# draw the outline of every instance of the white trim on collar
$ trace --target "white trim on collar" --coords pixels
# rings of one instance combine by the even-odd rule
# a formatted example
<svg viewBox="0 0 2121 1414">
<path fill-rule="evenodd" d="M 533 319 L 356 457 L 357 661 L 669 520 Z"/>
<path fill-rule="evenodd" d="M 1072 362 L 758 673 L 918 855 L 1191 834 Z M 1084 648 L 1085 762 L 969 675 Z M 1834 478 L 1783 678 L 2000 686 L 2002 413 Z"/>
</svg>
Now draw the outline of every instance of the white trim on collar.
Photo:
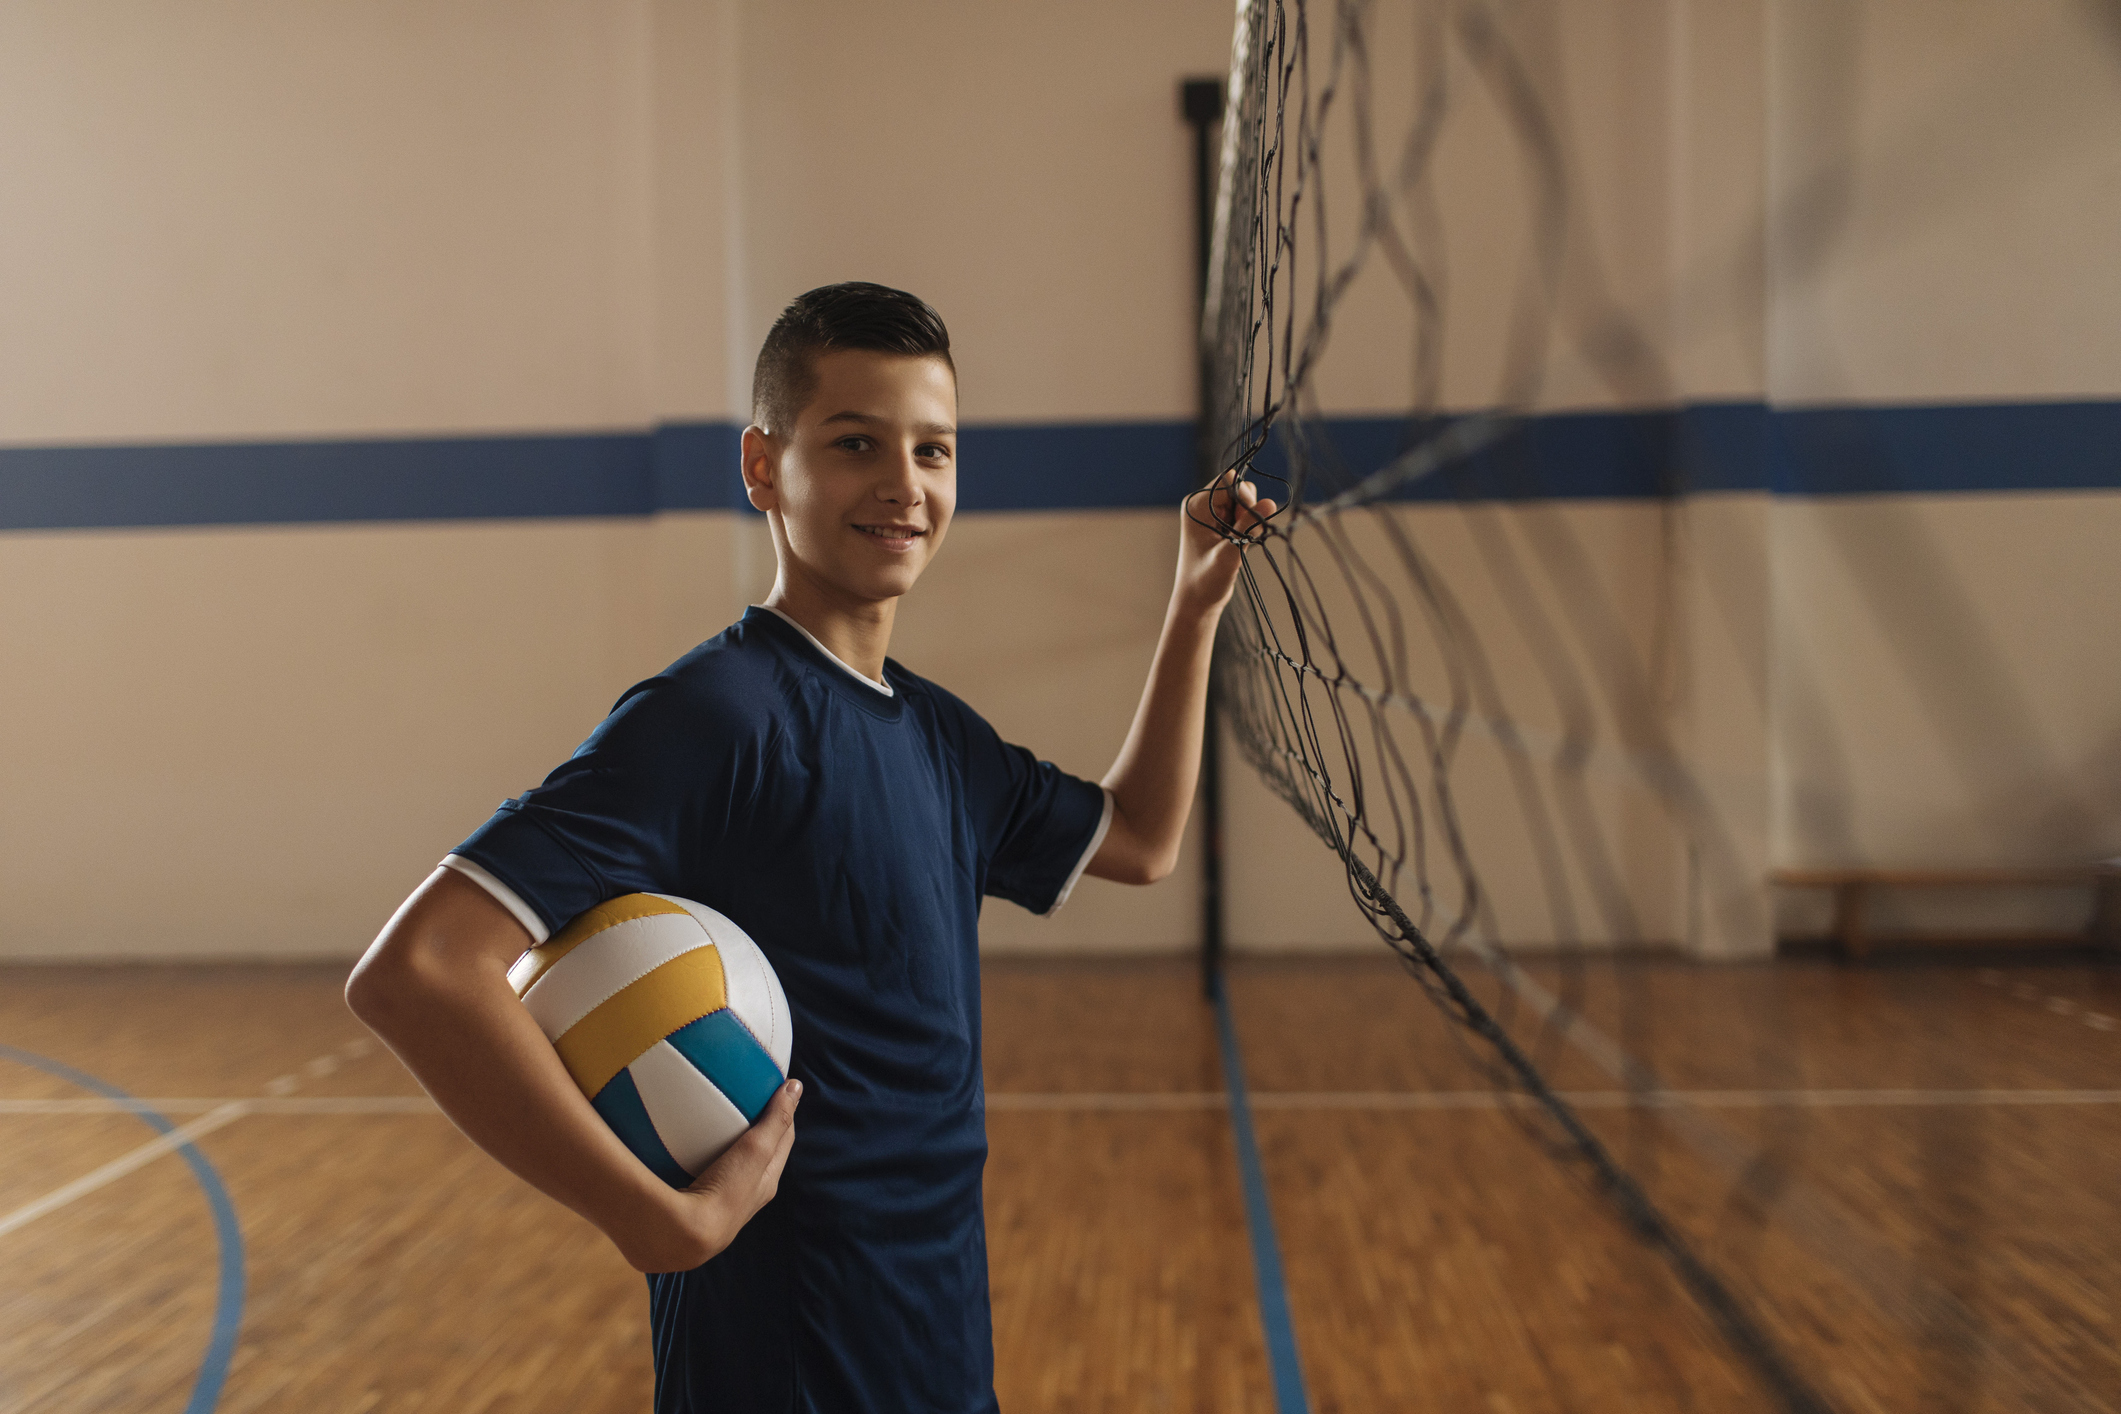
<svg viewBox="0 0 2121 1414">
<path fill-rule="evenodd" d="M 830 662 L 866 686 L 888 697 L 895 696 L 894 689 L 887 683 L 864 675 L 836 656 L 802 625 L 782 611 L 767 605 L 752 605 L 767 612 L 774 614 L 797 631 Z"/>
</svg>

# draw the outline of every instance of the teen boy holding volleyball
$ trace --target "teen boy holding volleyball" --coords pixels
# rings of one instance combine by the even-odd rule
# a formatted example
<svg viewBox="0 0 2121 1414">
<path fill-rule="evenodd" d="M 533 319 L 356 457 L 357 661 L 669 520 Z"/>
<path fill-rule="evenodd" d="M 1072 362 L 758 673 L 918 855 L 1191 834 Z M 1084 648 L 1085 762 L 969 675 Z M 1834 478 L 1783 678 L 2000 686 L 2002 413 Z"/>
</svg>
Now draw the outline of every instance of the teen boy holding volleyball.
<svg viewBox="0 0 2121 1414">
<path fill-rule="evenodd" d="M 1152 883 L 1173 868 L 1196 783 L 1213 629 L 1234 587 L 1241 552 L 1200 519 L 1250 528 L 1275 508 L 1227 479 L 1183 516 L 1176 583 L 1147 683 L 1126 742 L 1100 788 L 1004 743 L 968 706 L 886 658 L 896 607 L 941 545 L 956 501 L 956 385 L 945 326 L 913 295 L 858 282 L 809 291 L 785 310 L 761 350 L 741 462 L 748 498 L 769 520 L 779 569 L 766 604 L 627 694 L 570 760 L 479 828 L 402 905 L 352 974 L 347 998 L 468 1136 L 520 1176 L 597 1225 L 650 1281 L 658 1414 L 686 1411 L 983 1411 L 995 1408 L 981 1180 L 985 1156 L 976 923 L 983 894 L 1050 913 L 1084 872 L 1119 882 Z M 717 908 L 751 933 L 779 972 L 795 1021 L 791 1078 L 751 1130 L 685 1190 L 671 1190 L 628 1152 L 586 1101 L 505 977 L 522 951 L 603 899 L 631 892 L 673 893 Z"/>
</svg>

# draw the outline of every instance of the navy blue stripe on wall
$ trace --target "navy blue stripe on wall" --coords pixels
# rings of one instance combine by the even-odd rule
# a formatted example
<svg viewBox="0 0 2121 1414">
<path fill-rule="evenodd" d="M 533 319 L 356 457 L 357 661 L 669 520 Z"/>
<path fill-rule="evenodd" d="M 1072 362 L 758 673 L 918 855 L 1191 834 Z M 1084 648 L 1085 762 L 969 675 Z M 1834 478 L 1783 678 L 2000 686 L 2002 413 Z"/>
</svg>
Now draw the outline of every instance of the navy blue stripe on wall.
<svg viewBox="0 0 2121 1414">
<path fill-rule="evenodd" d="M 0 530 L 376 521 L 645 516 L 661 511 L 745 509 L 737 470 L 738 428 L 719 423 L 673 423 L 643 432 L 181 445 L 0 448 Z M 1507 438 L 1467 461 L 1396 493 L 1404 501 L 1643 498 L 1674 491 L 1764 491 L 1793 496 L 2121 489 L 2121 402 L 1780 409 L 1757 403 L 1703 404 L 1668 410 L 1548 414 L 1528 419 Z M 960 437 L 960 509 L 970 511 L 1107 509 L 1172 505 L 1192 477 L 1192 426 L 1174 421 L 967 426 Z M 1330 420 L 1315 451 L 1360 476 L 1437 427 L 1397 419 L 1347 418 Z M 1262 472 L 1282 469 L 1282 451 L 1272 446 L 1257 461 Z"/>
<path fill-rule="evenodd" d="M 1548 414 L 1532 417 L 1480 452 L 1396 489 L 1393 499 L 1407 502 L 1643 498 L 1680 492 L 1769 491 L 1786 497 L 2121 489 L 2121 402 L 1772 409 L 1761 403 L 1702 404 L 1663 410 Z M 1328 485 L 1310 488 L 1313 500 L 1337 490 L 1441 430 L 1447 420 L 1357 419 L 1333 419 L 1309 448 Z M 1271 475 L 1286 475 L 1284 448 L 1265 448 L 1254 466 Z"/>
<path fill-rule="evenodd" d="M 211 444 L 0 448 L 0 530 L 465 519 L 643 516 L 661 509 L 726 509 L 740 502 L 736 429 L 721 425 L 673 424 L 647 432 Z"/>
<path fill-rule="evenodd" d="M 1173 506 L 1193 487 L 1195 426 L 1189 421 L 1144 422 L 967 426 L 960 432 L 958 490 L 960 510 L 1067 510 Z"/>
<path fill-rule="evenodd" d="M 1774 491 L 1790 495 L 1957 493 L 2020 490 L 2093 490 L 2121 488 L 2121 402 L 2072 402 L 1872 408 L 1857 407 L 1779 410 L 1773 414 Z"/>
</svg>

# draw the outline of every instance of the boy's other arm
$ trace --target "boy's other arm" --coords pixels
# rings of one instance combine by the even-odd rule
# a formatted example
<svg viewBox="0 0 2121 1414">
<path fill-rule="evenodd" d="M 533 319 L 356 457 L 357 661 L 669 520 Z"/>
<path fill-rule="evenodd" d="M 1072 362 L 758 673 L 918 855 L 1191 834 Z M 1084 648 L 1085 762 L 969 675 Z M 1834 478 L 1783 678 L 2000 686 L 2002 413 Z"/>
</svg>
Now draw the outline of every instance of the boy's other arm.
<svg viewBox="0 0 2121 1414">
<path fill-rule="evenodd" d="M 1272 516 L 1277 506 L 1227 472 L 1212 488 L 1193 494 L 1182 504 L 1181 545 L 1174 589 L 1145 688 L 1128 736 L 1102 784 L 1113 796 L 1113 815 L 1104 840 L 1086 868 L 1091 875 L 1118 882 L 1145 884 L 1164 878 L 1174 869 L 1198 778 L 1210 665 L 1216 624 L 1233 593 L 1241 563 L 1241 548 L 1222 537 L 1213 526 L 1232 523 L 1243 534 Z"/>
<path fill-rule="evenodd" d="M 631 1154 L 590 1105 L 507 980 L 508 969 L 532 941 L 519 922 L 479 886 L 452 869 L 438 868 L 403 904 L 352 972 L 345 992 L 349 1006 L 394 1052 L 460 1130 L 503 1165 L 602 1230 L 639 1271 L 689 1270 L 718 1253 L 773 1194 L 793 1140 L 793 1114 L 800 1086 L 784 1084 L 758 1122 L 686 1190 L 672 1190 Z"/>
</svg>

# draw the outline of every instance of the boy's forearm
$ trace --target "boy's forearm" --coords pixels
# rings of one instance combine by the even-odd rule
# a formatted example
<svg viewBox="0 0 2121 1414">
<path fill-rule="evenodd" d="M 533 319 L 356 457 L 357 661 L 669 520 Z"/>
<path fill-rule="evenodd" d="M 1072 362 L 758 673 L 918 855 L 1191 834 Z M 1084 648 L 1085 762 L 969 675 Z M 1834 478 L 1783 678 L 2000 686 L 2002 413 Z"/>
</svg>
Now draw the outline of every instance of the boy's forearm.
<svg viewBox="0 0 2121 1414">
<path fill-rule="evenodd" d="M 1146 685 L 1126 741 L 1103 783 L 1114 797 L 1114 819 L 1105 847 L 1089 869 L 1095 875 L 1124 882 L 1146 883 L 1166 876 L 1175 866 L 1198 780 L 1214 633 L 1223 607 L 1221 602 L 1198 603 L 1181 584 L 1170 602 Z"/>
<path fill-rule="evenodd" d="M 1278 508 L 1231 470 L 1182 502 L 1178 564 L 1174 588 L 1147 683 L 1127 738 L 1103 784 L 1113 795 L 1114 808 L 1109 830 L 1086 871 L 1097 877 L 1127 883 L 1151 883 L 1169 874 L 1175 866 L 1198 777 L 1214 637 L 1223 610 L 1236 591 L 1244 547 L 1253 542 Z"/>
<path fill-rule="evenodd" d="M 669 1190 L 629 1153 L 584 1099 L 550 1043 L 508 986 L 504 962 L 449 945 L 448 938 L 416 935 L 465 926 L 461 904 L 453 913 L 447 900 L 424 916 L 395 920 L 348 984 L 348 1002 L 409 1069 L 449 1118 L 475 1143 L 513 1172 L 597 1226 L 641 1270 L 666 1270 L 692 1266 L 712 1255 L 679 1219 Z"/>
</svg>

